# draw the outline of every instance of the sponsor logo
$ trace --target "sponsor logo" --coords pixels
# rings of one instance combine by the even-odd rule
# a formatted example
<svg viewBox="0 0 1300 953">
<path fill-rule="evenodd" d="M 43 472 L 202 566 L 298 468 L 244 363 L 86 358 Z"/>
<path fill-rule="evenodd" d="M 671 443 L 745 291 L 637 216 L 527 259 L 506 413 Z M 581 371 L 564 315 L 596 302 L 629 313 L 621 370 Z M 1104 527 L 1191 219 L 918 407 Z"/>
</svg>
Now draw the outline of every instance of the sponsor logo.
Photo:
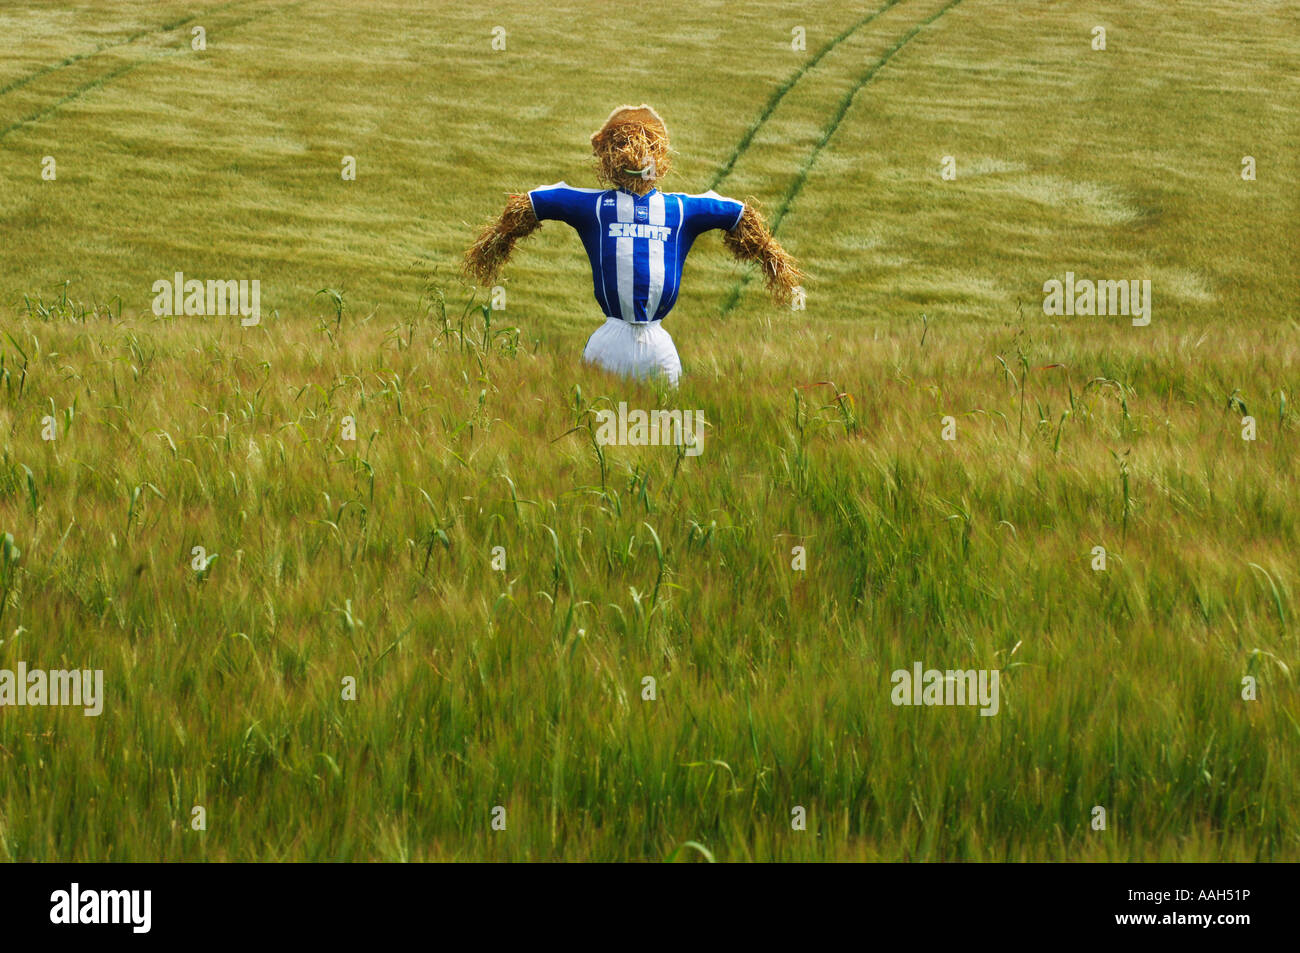
<svg viewBox="0 0 1300 953">
<path fill-rule="evenodd" d="M 661 241 L 667 241 L 671 235 L 672 227 L 651 225 L 636 223 L 623 223 L 615 222 L 609 224 L 608 237 L 613 238 L 627 237 L 634 238 L 643 238 Z"/>
</svg>

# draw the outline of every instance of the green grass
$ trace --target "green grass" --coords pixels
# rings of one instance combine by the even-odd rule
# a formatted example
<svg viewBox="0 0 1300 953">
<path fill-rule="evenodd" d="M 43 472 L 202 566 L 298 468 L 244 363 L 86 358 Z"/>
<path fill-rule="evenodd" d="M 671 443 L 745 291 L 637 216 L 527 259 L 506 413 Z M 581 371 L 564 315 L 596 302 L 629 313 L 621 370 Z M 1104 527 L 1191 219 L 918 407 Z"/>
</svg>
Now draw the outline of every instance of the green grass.
<svg viewBox="0 0 1300 953">
<path fill-rule="evenodd" d="M 1296 698 L 1298 344 L 1295 302 L 1300 34 L 1281 3 L 1239 2 L 1200 12 L 1160 5 L 921 0 L 841 5 L 666 3 L 658 19 L 600 20 L 608 6 L 247 2 L 0 6 L 0 527 L 0 667 L 103 668 L 108 698 L 98 719 L 54 707 L 0 710 L 0 858 L 7 860 L 463 859 L 1300 860 L 1300 705 Z M 678 393 L 621 382 L 579 365 L 582 343 L 599 322 L 579 241 L 556 223 L 522 244 L 507 272 L 508 308 L 484 324 L 483 296 L 454 277 L 460 253 L 506 192 L 558 181 L 594 186 L 586 138 L 615 104 L 647 100 L 663 112 L 679 154 L 668 188 L 758 197 L 809 274 L 807 311 L 773 311 L 714 235 L 697 243 L 669 326 L 684 360 Z M 705 451 L 594 446 L 594 411 L 618 402 L 704 410 Z M 889 673 L 919 660 L 934 668 L 999 668 L 1002 711 L 892 706 Z M 261 280 L 265 321 L 152 315 L 152 283 L 173 274 Z M 1042 283 L 1064 276 L 1153 279 L 1153 321 L 1042 315 Z M 208 50 L 188 50 L 191 26 L 206 27 Z M 1257 157 L 1258 181 L 1240 179 L 1241 156 Z M 1108 27 L 1106 52 L 1088 47 L 1096 23 Z M 342 156 L 357 157 L 357 181 L 340 179 Z M 1243 676 L 1258 678 L 1258 701 L 1241 700 Z M 807 28 L 807 51 L 790 50 L 793 26 Z M 957 180 L 939 178 L 943 155 L 956 157 Z M 495 25 L 507 27 L 507 51 L 490 50 Z M 808 809 L 808 830 L 790 829 L 795 805 Z M 193 806 L 206 807 L 207 831 L 190 829 Z M 193 547 L 218 557 L 196 573 Z"/>
</svg>

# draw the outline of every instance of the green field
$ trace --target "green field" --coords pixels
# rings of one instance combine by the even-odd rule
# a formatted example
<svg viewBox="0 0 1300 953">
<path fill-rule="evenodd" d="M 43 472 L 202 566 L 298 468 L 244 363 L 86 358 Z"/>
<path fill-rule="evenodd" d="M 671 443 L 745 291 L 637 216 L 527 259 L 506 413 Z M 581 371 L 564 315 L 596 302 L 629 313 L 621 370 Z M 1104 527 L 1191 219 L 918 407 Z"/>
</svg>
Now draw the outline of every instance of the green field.
<svg viewBox="0 0 1300 953">
<path fill-rule="evenodd" d="M 0 535 L 0 669 L 102 669 L 103 711 L 27 706 L 0 709 L 0 860 L 1300 860 L 1300 592 L 1297 439 L 1300 435 L 1300 25 L 1290 2 L 918 0 L 505 4 L 249 1 L 0 4 Z M 714 233 L 696 243 L 669 328 L 684 362 L 678 391 L 621 381 L 579 364 L 584 341 L 602 321 L 577 235 L 555 222 L 521 244 L 506 271 L 504 311 L 457 276 L 461 253 L 508 193 L 558 181 L 595 187 L 588 138 L 614 106 L 646 101 L 664 114 L 677 155 L 665 189 L 756 198 L 808 275 L 806 311 L 775 310 Z M 618 404 L 703 411 L 704 450 L 596 445 L 594 412 Z M 891 672 L 925 667 L 1000 671 L 1000 710 L 893 705 Z M 195 279 L 258 279 L 264 318 L 154 315 L 152 286 L 179 271 Z M 1043 283 L 1070 273 L 1095 280 L 1151 279 L 1152 317 L 1045 315 Z"/>
</svg>

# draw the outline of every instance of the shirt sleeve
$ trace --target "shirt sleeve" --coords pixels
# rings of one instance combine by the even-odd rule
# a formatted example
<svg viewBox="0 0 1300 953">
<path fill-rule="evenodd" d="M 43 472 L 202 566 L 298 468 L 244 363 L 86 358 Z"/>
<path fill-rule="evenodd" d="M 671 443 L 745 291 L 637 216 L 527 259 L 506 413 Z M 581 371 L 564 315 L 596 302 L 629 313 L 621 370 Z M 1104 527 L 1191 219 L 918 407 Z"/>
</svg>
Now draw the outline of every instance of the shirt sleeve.
<svg viewBox="0 0 1300 953">
<path fill-rule="evenodd" d="M 744 203 L 739 201 L 721 196 L 711 190 L 703 194 L 686 196 L 686 216 L 691 227 L 695 233 L 716 229 L 733 230 L 739 223 L 744 211 Z"/>
<path fill-rule="evenodd" d="M 537 188 L 528 193 L 536 218 L 540 221 L 557 220 L 574 226 L 580 213 L 590 216 L 590 196 L 582 190 L 572 188 L 562 181 L 553 185 Z"/>
</svg>

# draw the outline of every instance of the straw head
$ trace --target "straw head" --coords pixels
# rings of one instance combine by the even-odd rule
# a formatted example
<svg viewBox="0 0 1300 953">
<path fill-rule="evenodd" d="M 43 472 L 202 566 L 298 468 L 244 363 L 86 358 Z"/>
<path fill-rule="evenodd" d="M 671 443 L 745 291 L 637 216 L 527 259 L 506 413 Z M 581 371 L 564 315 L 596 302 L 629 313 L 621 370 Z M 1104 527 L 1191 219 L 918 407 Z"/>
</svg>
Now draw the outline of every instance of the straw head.
<svg viewBox="0 0 1300 953">
<path fill-rule="evenodd" d="M 638 194 L 645 194 L 669 171 L 671 161 L 667 128 L 659 114 L 648 103 L 637 106 L 621 106 L 613 110 L 602 126 L 591 138 L 593 153 L 597 161 L 597 175 L 602 181 Z"/>
</svg>

